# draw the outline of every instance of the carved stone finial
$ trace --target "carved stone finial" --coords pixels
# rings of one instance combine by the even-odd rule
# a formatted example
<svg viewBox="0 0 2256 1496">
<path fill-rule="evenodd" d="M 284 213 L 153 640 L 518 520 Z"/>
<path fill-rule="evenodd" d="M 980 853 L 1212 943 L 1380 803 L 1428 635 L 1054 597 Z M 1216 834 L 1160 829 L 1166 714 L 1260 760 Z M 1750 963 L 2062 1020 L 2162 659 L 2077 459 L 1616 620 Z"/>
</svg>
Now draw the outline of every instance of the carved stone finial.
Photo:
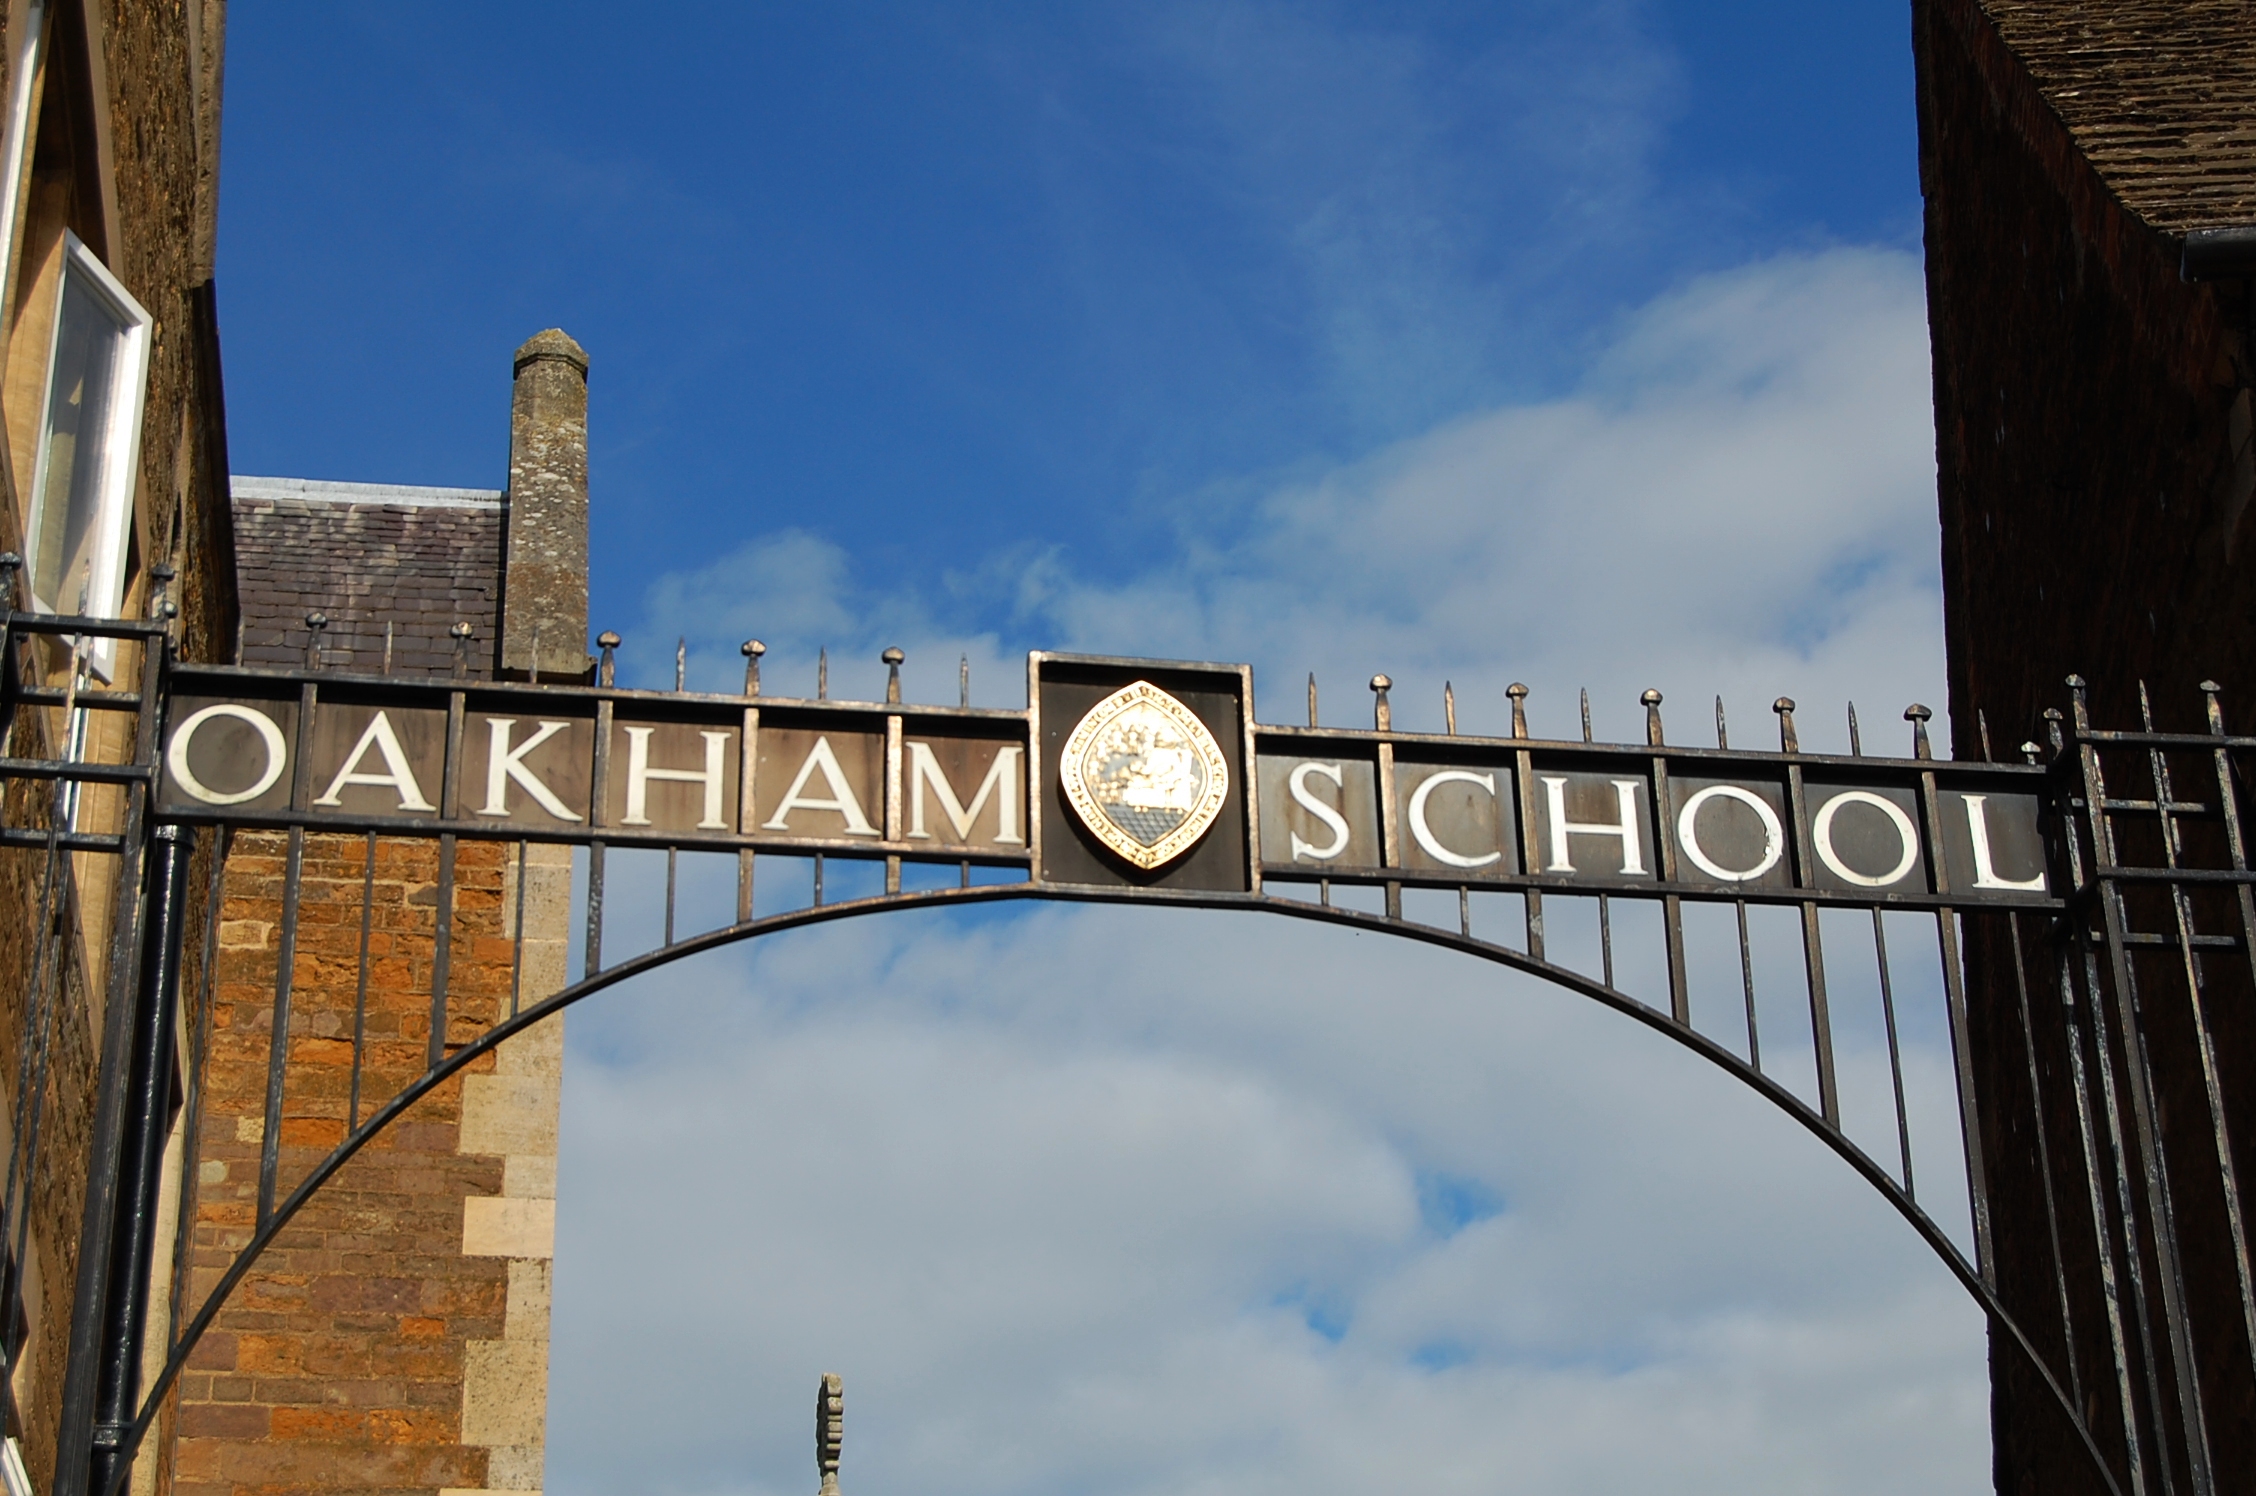
<svg viewBox="0 0 2256 1496">
<path fill-rule="evenodd" d="M 819 1381 L 816 1414 L 816 1449 L 820 1486 L 818 1496 L 838 1496 L 839 1489 L 837 1476 L 843 1439 L 843 1401 L 842 1378 L 836 1373 L 823 1373 Z"/>
</svg>

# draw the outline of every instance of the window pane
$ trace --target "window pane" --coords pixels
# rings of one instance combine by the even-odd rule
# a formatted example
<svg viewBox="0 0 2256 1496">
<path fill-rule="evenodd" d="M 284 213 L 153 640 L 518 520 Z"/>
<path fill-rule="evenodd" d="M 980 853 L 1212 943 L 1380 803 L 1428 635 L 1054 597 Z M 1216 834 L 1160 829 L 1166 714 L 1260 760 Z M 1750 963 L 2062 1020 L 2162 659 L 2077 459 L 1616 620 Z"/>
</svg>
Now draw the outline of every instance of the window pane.
<svg viewBox="0 0 2256 1496">
<path fill-rule="evenodd" d="M 89 291 L 79 274 L 65 266 L 50 390 L 32 576 L 35 596 L 58 612 L 76 612 L 98 542 L 105 483 L 104 462 L 115 382 L 115 366 L 124 331 L 106 305 Z"/>
</svg>

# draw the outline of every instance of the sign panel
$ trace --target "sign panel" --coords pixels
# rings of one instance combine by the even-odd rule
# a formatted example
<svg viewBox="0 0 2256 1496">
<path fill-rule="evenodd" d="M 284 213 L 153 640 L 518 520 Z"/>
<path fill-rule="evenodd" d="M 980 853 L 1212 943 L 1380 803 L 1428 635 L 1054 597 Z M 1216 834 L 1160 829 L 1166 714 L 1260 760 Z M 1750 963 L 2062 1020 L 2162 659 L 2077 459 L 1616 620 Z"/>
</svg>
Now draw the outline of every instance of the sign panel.
<svg viewBox="0 0 2256 1496">
<path fill-rule="evenodd" d="M 594 725 L 592 718 L 533 711 L 529 712 L 475 712 L 467 714 L 463 745 L 461 808 L 465 816 L 487 823 L 538 830 L 586 826 L 591 802 Z"/>
<path fill-rule="evenodd" d="M 1265 879 L 1668 892 L 1694 898 L 1824 895 L 1870 902 L 2049 902 L 2041 773 L 2015 766 L 1254 726 L 1251 671 L 1241 666 L 1036 654 L 1024 712 L 339 677 L 182 667 L 161 765 L 159 814 L 269 824 L 438 826 L 461 834 L 724 845 L 789 852 L 1019 865 L 1038 883 L 1258 893 Z"/>
<path fill-rule="evenodd" d="M 903 764 L 904 840 L 943 849 L 1022 850 L 1026 845 L 1024 744 L 963 736 L 928 734 L 905 739 Z"/>
<path fill-rule="evenodd" d="M 1514 789 L 1510 769 L 1489 765 L 1397 763 L 1393 777 L 1402 866 L 1424 872 L 1505 874 L 1520 872 L 1520 839 L 1513 809 Z"/>
<path fill-rule="evenodd" d="M 1246 768 L 1251 705 L 1250 670 L 1236 667 L 1037 654 L 1029 665 L 1040 744 L 1037 878 L 1045 882 L 1244 891 L 1256 885 Z"/>
<path fill-rule="evenodd" d="M 1325 872 L 1382 866 L 1375 760 L 1350 753 L 1301 757 L 1264 753 L 1258 759 L 1259 802 L 1262 808 L 1260 851 L 1264 864 L 1283 864 Z"/>
</svg>

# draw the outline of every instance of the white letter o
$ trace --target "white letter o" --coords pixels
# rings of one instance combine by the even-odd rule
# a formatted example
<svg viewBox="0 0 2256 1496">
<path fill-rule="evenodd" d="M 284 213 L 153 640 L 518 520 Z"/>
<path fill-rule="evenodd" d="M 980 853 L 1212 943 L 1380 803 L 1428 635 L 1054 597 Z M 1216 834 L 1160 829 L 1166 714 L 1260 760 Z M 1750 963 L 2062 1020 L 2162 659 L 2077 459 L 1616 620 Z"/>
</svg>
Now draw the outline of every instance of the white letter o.
<svg viewBox="0 0 2256 1496">
<path fill-rule="evenodd" d="M 1819 809 L 1812 822 L 1812 837 L 1818 857 L 1828 869 L 1845 880 L 1863 887 L 1883 887 L 1901 880 L 1917 863 L 1920 847 L 1919 833 L 1908 815 L 1893 801 L 1870 791 L 1850 790 L 1838 794 Z M 1893 824 L 1899 836 L 1902 854 L 1894 868 L 1886 874 L 1875 877 L 1857 873 L 1843 862 L 1832 845 L 1831 832 L 1833 818 L 1840 807 L 1851 803 L 1867 805 L 1881 810 Z"/>
<path fill-rule="evenodd" d="M 196 711 L 174 730 L 166 761 L 172 778 L 185 792 L 204 803 L 223 806 L 243 803 L 261 796 L 279 780 L 286 764 L 287 746 L 279 727 L 265 714 L 238 703 L 219 703 Z M 266 766 L 258 779 L 246 790 L 228 793 L 215 792 L 200 782 L 188 765 L 188 751 L 193 735 L 202 724 L 213 717 L 229 717 L 249 723 L 260 738 L 266 753 Z"/>
<path fill-rule="evenodd" d="M 1680 813 L 1678 828 L 1679 845 L 1689 861 L 1708 875 L 1727 882 L 1752 881 L 1769 872 L 1782 858 L 1784 837 L 1783 828 L 1771 806 L 1758 795 L 1737 785 L 1711 785 L 1696 792 L 1687 799 Z M 1709 858 L 1697 841 L 1696 824 L 1699 811 L 1708 800 L 1717 796 L 1745 804 L 1755 812 L 1763 828 L 1764 848 L 1760 861 L 1751 868 L 1735 871 L 1724 868 Z"/>
</svg>

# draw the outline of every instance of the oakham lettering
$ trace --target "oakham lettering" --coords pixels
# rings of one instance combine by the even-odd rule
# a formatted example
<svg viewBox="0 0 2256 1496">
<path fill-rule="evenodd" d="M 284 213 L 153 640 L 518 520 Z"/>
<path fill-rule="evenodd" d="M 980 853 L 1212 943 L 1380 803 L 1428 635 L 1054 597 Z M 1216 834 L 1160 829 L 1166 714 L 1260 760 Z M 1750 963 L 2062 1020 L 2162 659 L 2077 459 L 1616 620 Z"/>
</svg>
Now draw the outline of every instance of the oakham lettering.
<svg viewBox="0 0 2256 1496">
<path fill-rule="evenodd" d="M 404 682 L 321 695 L 238 700 L 182 694 L 161 761 L 163 811 L 185 819 L 256 815 L 278 824 L 367 823 L 414 815 L 472 834 L 541 836 L 563 841 L 680 839 L 786 853 L 852 849 L 892 859 L 1050 866 L 1042 845 L 1087 832 L 1056 773 L 1065 730 L 1041 725 L 1038 713 L 748 697 L 742 706 L 682 694 L 654 710 L 640 698 L 578 696 L 574 687 L 462 692 Z M 1617 886 L 1623 880 L 1686 897 L 1767 899 L 1814 892 L 1960 905 L 2047 899 L 2042 792 L 2017 769 L 1915 760 L 1797 758 L 1717 750 L 1398 734 L 1384 722 L 1367 734 L 1261 725 L 1215 736 L 1211 778 L 1241 809 L 1200 826 L 1151 866 L 1162 869 L 1221 838 L 1242 838 L 1261 878 L 1400 885 Z M 1108 816 L 1131 832 L 1159 837 L 1186 812 L 1139 789 L 1130 776 Z M 1110 878 L 1109 864 L 1073 863 L 1058 882 Z M 1053 733 L 1047 765 L 1031 751 L 1038 732 Z M 1080 773 L 1126 774 L 1111 759 Z M 1108 660 L 1132 685 L 1140 666 Z"/>
<path fill-rule="evenodd" d="M 1292 859 L 1328 862 L 1338 858 L 1347 848 L 1351 839 L 1350 825 L 1341 813 L 1314 793 L 1308 783 L 1311 776 L 1325 777 L 1338 789 L 1344 789 L 1344 769 L 1343 764 L 1308 761 L 1295 765 L 1288 777 L 1288 788 L 1294 802 L 1332 831 L 1332 839 L 1320 847 L 1303 839 L 1296 830 L 1288 835 Z"/>
<path fill-rule="evenodd" d="M 517 718 L 495 717 L 488 720 L 489 742 L 485 803 L 476 813 L 484 817 L 508 817 L 511 813 L 508 802 L 508 786 L 513 781 L 555 820 L 577 823 L 585 818 L 568 807 L 524 762 L 525 757 L 571 725 L 563 721 L 541 721 L 522 743 L 510 745 Z"/>
<path fill-rule="evenodd" d="M 352 785 L 391 789 L 397 797 L 397 810 L 434 813 L 439 807 L 426 800 L 386 710 L 377 710 L 323 794 L 313 802 L 317 806 L 341 806 L 341 792 Z M 383 773 L 363 772 L 361 767 L 371 750 L 381 757 Z"/>
<path fill-rule="evenodd" d="M 702 789 L 702 813 L 695 826 L 698 830 L 727 831 L 729 827 L 723 816 L 727 756 L 733 734 L 727 731 L 702 731 L 703 766 L 694 768 L 652 766 L 650 759 L 651 726 L 626 725 L 623 730 L 629 740 L 625 808 L 620 824 L 624 826 L 647 826 L 653 824 L 647 812 L 650 781 L 697 784 Z"/>
<path fill-rule="evenodd" d="M 869 820 L 846 777 L 827 736 L 817 737 L 772 817 L 763 824 L 763 829 L 790 832 L 789 817 L 796 810 L 825 811 L 841 816 L 845 835 L 878 838 L 882 834 Z M 828 796 L 805 794 L 810 779 L 820 774 Z"/>
<path fill-rule="evenodd" d="M 959 799 L 929 741 L 910 740 L 906 745 L 910 791 L 910 840 L 933 840 L 927 825 L 928 790 L 959 844 L 973 844 L 975 826 L 991 799 L 995 805 L 997 830 L 992 842 L 999 845 L 1023 845 L 1023 837 L 1018 834 L 1019 765 L 1021 750 L 1017 744 L 1001 744 L 967 808 Z"/>
</svg>

